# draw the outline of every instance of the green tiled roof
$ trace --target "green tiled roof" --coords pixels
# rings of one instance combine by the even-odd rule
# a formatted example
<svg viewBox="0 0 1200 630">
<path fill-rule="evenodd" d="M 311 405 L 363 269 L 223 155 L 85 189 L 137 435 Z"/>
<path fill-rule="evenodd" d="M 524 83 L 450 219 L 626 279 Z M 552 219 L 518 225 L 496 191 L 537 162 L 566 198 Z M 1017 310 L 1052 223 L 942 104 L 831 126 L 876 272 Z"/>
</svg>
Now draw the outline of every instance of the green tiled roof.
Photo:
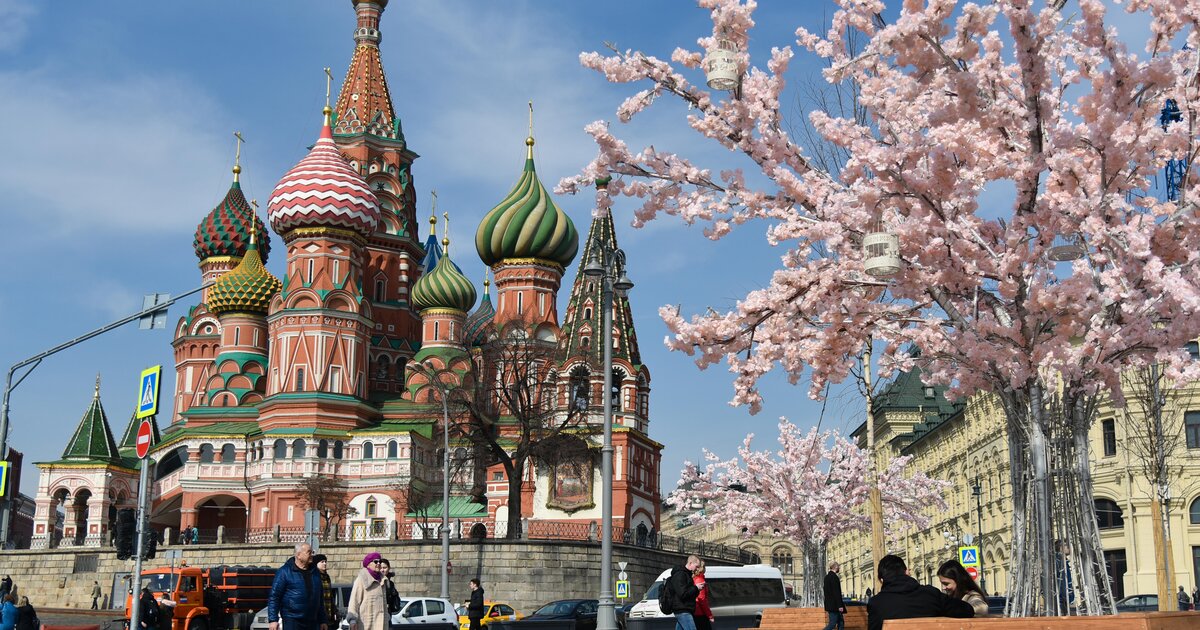
<svg viewBox="0 0 1200 630">
<path fill-rule="evenodd" d="M 449 514 L 450 518 L 466 518 L 483 517 L 487 515 L 487 506 L 472 501 L 470 497 L 460 496 L 450 496 Z M 433 501 L 421 514 L 411 511 L 405 516 L 411 517 L 424 516 L 441 518 L 443 501 L 439 498 Z"/>
<path fill-rule="evenodd" d="M 120 460 L 120 454 L 107 423 L 107 419 L 99 397 L 99 379 L 97 379 L 94 397 L 63 453 L 63 459 L 73 461 L 116 462 Z"/>
<path fill-rule="evenodd" d="M 119 444 L 120 450 L 136 449 L 136 439 L 138 430 L 142 421 L 136 417 L 136 412 L 131 417 L 130 421 Z M 161 441 L 161 435 L 156 421 L 151 417 L 152 434 L 150 447 L 152 448 Z"/>
</svg>

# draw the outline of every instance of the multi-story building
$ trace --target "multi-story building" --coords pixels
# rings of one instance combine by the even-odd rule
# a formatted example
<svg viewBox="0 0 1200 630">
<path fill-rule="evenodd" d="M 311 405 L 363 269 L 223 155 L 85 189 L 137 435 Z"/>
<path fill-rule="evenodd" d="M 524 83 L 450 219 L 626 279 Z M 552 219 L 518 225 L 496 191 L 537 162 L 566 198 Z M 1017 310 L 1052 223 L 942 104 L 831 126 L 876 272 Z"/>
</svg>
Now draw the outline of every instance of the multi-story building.
<svg viewBox="0 0 1200 630">
<path fill-rule="evenodd" d="M 1009 590 L 1012 497 L 1005 415 L 997 399 L 984 393 L 953 405 L 945 399 L 943 388 L 922 384 L 919 369 L 899 375 L 877 398 L 873 409 L 879 462 L 903 455 L 912 456 L 911 467 L 950 484 L 946 492 L 947 510 L 931 512 L 932 522 L 928 529 L 905 532 L 900 540 L 888 542 L 888 550 L 905 558 L 913 576 L 923 583 L 936 583 L 936 569 L 945 560 L 954 558 L 967 533 L 981 550 L 982 586 L 991 593 L 1005 593 Z M 1155 558 L 1150 504 L 1154 496 L 1146 479 L 1136 437 L 1128 434 L 1134 425 L 1124 411 L 1102 403 L 1090 434 L 1091 471 L 1102 546 L 1115 596 L 1157 592 L 1156 569 L 1162 563 Z M 1175 392 L 1163 417 L 1170 467 L 1183 473 L 1174 478 L 1168 507 L 1174 583 L 1191 591 L 1200 581 L 1200 477 L 1190 473 L 1200 461 L 1200 401 L 1188 389 Z M 843 564 L 843 583 L 869 584 L 872 577 L 869 532 L 857 532 L 837 537 L 828 548 L 829 558 Z M 854 434 L 862 447 L 866 441 L 865 422 Z"/>
<path fill-rule="evenodd" d="M 388 0 L 351 0 L 357 19 L 351 63 L 334 106 L 326 106 L 315 144 L 269 194 L 268 223 L 285 245 L 286 271 L 278 279 L 264 267 L 272 251 L 267 225 L 245 199 L 236 163 L 231 187 L 197 227 L 194 244 L 202 279 L 213 282 L 174 328 L 175 386 L 168 425 L 153 440 L 152 524 L 159 528 L 196 528 L 209 538 L 220 526 L 231 539 L 239 532 L 303 526 L 308 479 L 330 479 L 348 503 L 340 535 L 357 539 L 415 535 L 425 514 L 441 514 L 440 505 L 415 508 L 410 490 L 441 487 L 442 388 L 458 383 L 430 383 L 429 370 L 463 380 L 489 339 L 490 327 L 520 323 L 528 337 L 559 349 L 539 382 L 558 409 L 580 411 L 592 426 L 602 423 L 602 395 L 614 399 L 614 525 L 636 531 L 659 529 L 659 444 L 648 438 L 650 371 L 642 364 L 628 298 L 619 295 L 613 308 L 613 391 L 603 392 L 601 283 L 577 273 L 562 321 L 558 309 L 558 288 L 580 249 L 578 230 L 538 179 L 531 135 L 519 180 L 477 228 L 476 251 L 496 279 L 495 307 L 486 282 L 478 309 L 476 289 L 449 257 L 449 241 L 435 238 L 436 216 L 424 243 L 419 239 L 413 167 L 418 155 L 408 147 L 382 68 L 380 21 Z M 117 510 L 134 504 L 140 462 L 132 455 L 138 422 L 132 419 L 119 442 L 113 438 L 97 387 L 94 398 L 59 461 L 42 462 L 33 527 L 33 546 L 62 545 L 98 545 L 108 541 Z M 511 519 L 599 521 L 600 468 L 591 459 L 569 466 L 534 465 L 525 474 L 520 514 L 508 513 L 508 480 L 502 467 L 476 459 L 476 470 L 455 484 L 451 515 L 459 529 L 492 536 Z M 611 215 L 593 217 L 578 266 L 600 248 L 617 246 Z M 474 459 L 460 443 L 455 459 Z M 502 439 L 511 424 L 499 423 Z"/>
</svg>

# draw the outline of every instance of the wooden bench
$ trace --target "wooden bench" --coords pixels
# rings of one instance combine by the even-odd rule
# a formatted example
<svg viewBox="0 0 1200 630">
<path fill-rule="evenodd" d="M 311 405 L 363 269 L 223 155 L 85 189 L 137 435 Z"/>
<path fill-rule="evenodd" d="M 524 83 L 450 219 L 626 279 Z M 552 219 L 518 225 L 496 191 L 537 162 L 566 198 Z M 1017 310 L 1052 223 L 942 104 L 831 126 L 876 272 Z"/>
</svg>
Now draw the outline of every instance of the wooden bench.
<svg viewBox="0 0 1200 630">
<path fill-rule="evenodd" d="M 1193 612 L 1150 612 L 1146 613 L 1125 613 L 1114 616 L 1030 617 L 1022 618 L 987 617 L 970 619 L 926 618 L 884 621 L 884 630 L 1186 630 L 1200 630 L 1200 614 Z"/>
<path fill-rule="evenodd" d="M 828 622 L 828 617 L 826 611 L 820 608 L 769 608 L 764 610 L 757 630 L 823 630 Z M 844 617 L 846 630 L 867 630 L 867 612 L 865 606 L 849 606 Z"/>
</svg>

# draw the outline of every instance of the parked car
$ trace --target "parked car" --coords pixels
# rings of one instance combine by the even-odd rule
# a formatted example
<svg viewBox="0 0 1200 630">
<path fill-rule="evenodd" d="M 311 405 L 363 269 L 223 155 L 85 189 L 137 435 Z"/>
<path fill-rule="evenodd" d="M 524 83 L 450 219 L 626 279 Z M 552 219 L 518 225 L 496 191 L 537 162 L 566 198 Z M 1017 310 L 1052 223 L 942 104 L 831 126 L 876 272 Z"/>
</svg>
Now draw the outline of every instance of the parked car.
<svg viewBox="0 0 1200 630">
<path fill-rule="evenodd" d="M 333 584 L 332 586 L 334 601 L 340 619 L 339 630 L 348 630 L 348 624 L 345 619 L 346 613 L 346 605 L 348 601 L 352 586 L 351 584 Z M 265 607 L 256 613 L 250 626 L 250 630 L 269 630 L 269 626 L 267 610 Z"/>
<path fill-rule="evenodd" d="M 595 630 L 599 603 L 597 599 L 569 599 L 555 601 L 545 604 L 530 615 L 524 618 L 525 621 L 558 620 L 574 620 L 576 630 Z"/>
<path fill-rule="evenodd" d="M 1116 602 L 1116 609 L 1118 613 L 1127 612 L 1158 611 L 1159 607 L 1158 598 L 1156 594 L 1140 594 L 1126 597 Z"/>
<path fill-rule="evenodd" d="M 401 608 L 399 612 L 391 616 L 391 626 L 427 623 L 441 623 L 455 625 L 459 623 L 458 616 L 454 606 L 449 600 L 430 597 L 410 598 L 402 597 L 400 604 Z"/>
<path fill-rule="evenodd" d="M 990 596 L 986 598 L 988 605 L 988 615 L 1003 615 L 1005 612 L 1007 601 L 1007 597 L 997 596 Z"/>
<path fill-rule="evenodd" d="M 505 621 L 514 621 L 523 618 L 523 615 L 514 609 L 507 602 L 489 601 L 484 601 L 484 615 L 480 622 L 481 626 L 485 626 L 492 622 Z M 468 630 L 470 623 L 465 606 L 459 605 L 456 609 L 460 630 Z"/>
</svg>

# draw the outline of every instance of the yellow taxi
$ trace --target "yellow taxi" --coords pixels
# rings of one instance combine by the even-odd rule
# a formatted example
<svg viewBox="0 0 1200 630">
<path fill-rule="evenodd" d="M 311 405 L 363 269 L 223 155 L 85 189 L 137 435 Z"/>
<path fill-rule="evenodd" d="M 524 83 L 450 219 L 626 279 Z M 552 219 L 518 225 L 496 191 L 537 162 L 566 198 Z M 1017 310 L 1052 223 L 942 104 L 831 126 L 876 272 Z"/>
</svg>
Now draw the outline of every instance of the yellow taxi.
<svg viewBox="0 0 1200 630">
<path fill-rule="evenodd" d="M 489 601 L 484 601 L 484 617 L 480 620 L 481 626 L 485 626 L 494 621 L 513 621 L 522 619 L 524 616 L 505 602 Z M 458 618 L 460 630 L 469 630 L 470 623 L 465 606 L 460 605 L 455 609 L 458 613 Z"/>
</svg>

